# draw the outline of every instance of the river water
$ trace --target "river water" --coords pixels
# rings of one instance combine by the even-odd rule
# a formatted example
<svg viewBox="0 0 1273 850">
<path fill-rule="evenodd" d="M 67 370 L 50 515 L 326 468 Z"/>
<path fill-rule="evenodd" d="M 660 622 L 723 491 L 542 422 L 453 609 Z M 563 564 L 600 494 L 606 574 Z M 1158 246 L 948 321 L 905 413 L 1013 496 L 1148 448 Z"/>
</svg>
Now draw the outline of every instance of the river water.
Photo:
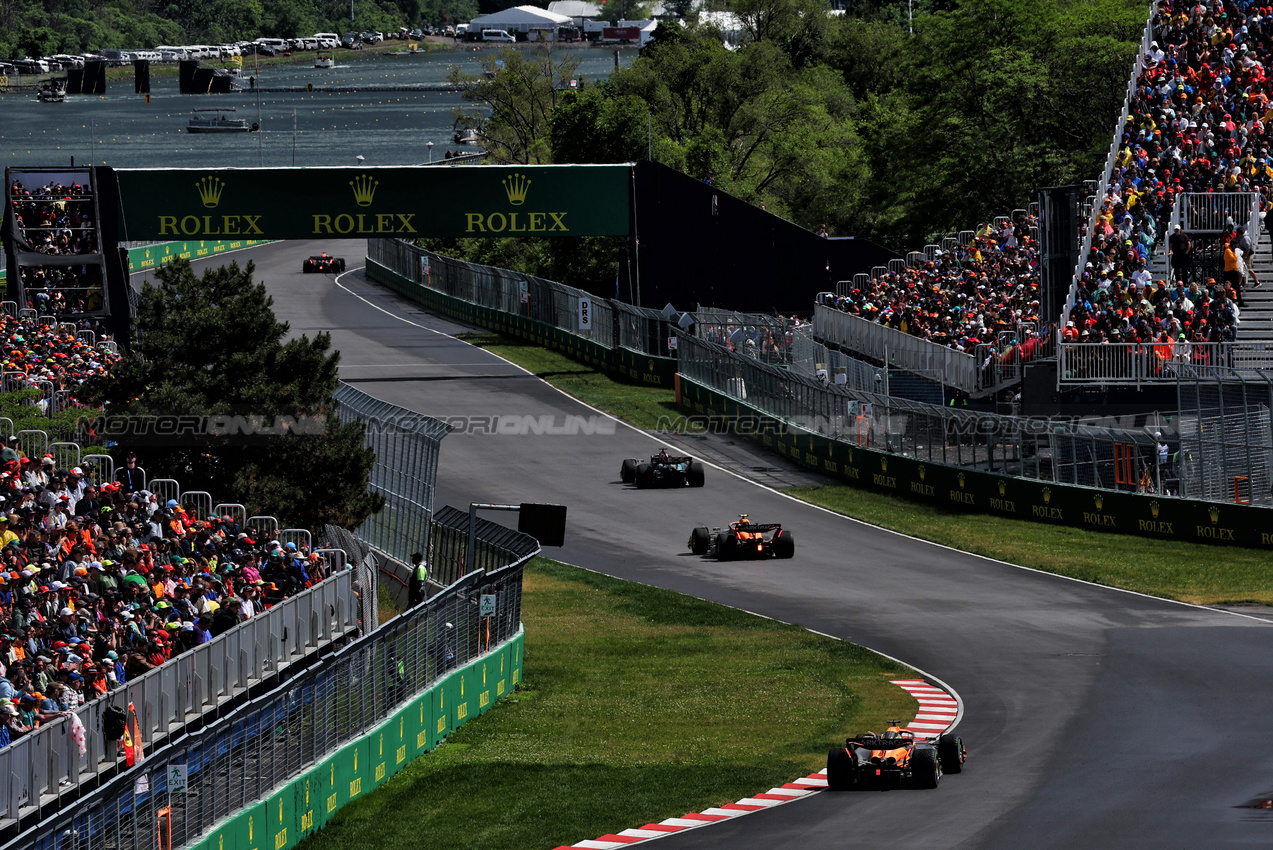
<svg viewBox="0 0 1273 850">
<path fill-rule="evenodd" d="M 375 91 L 376 87 L 407 87 L 444 82 L 449 68 L 458 65 L 470 74 L 481 74 L 482 51 L 460 48 L 453 51 L 387 56 L 382 51 L 340 60 L 336 68 L 320 70 L 307 64 L 263 66 L 257 79 L 261 89 L 314 86 L 315 92 L 246 91 L 215 95 L 180 95 L 176 76 L 152 77 L 150 103 L 134 92 L 132 78 L 109 81 L 106 95 L 70 95 L 64 104 L 40 103 L 33 93 L 0 94 L 0 166 L 41 167 L 94 164 L 118 167 L 304 167 L 356 165 L 360 154 L 366 166 L 411 165 L 444 158 L 445 151 L 462 149 L 451 140 L 455 127 L 454 109 L 466 105 L 458 93 L 431 91 Z M 193 107 L 231 107 L 242 117 L 261 124 L 261 132 L 248 134 L 187 134 L 186 126 Z M 592 48 L 556 52 L 553 58 L 578 58 L 578 76 L 591 80 L 606 77 L 615 66 L 614 51 Z M 372 89 L 355 92 L 324 91 L 324 86 L 366 86 Z M 629 66 L 637 54 L 631 50 L 619 52 L 621 64 Z M 244 75 L 253 74 L 250 57 L 245 59 Z"/>
</svg>

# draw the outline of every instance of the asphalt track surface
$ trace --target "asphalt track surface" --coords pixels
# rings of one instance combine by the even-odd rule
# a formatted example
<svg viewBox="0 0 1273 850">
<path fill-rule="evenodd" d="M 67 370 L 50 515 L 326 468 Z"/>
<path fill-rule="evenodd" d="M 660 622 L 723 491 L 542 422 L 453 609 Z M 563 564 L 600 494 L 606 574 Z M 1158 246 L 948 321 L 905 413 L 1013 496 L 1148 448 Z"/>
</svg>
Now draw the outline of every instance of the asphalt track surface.
<svg viewBox="0 0 1273 850">
<path fill-rule="evenodd" d="M 661 848 L 828 848 L 845 846 L 1011 848 L 1181 848 L 1273 845 L 1273 816 L 1244 804 L 1273 795 L 1273 625 L 1242 614 L 1187 606 L 1060 578 L 924 543 L 804 505 L 766 487 L 814 480 L 745 444 L 720 439 L 685 446 L 741 474 L 710 466 L 702 490 L 636 491 L 618 483 L 619 461 L 658 451 L 656 438 L 620 424 L 611 433 L 518 435 L 454 432 L 443 440 L 436 504 L 547 502 L 569 505 L 567 546 L 547 554 L 570 563 L 748 610 L 871 647 L 939 678 L 962 697 L 965 712 L 958 729 L 970 750 L 967 769 L 932 791 L 830 793 L 661 840 Z M 362 278 L 363 242 L 269 244 L 231 257 L 252 258 L 275 300 L 275 309 L 296 334 L 329 331 L 342 354 L 341 376 L 374 396 L 432 416 L 590 416 L 594 412 L 511 364 L 445 335 L 469 329 L 433 315 Z M 794 560 L 719 564 L 688 555 L 685 543 L 692 525 L 722 525 L 742 511 L 758 522 L 780 521 L 795 534 Z M 336 281 L 332 276 L 300 273 L 303 257 L 321 250 L 347 257 L 351 271 Z M 613 832 L 640 825 L 615 823 Z"/>
</svg>

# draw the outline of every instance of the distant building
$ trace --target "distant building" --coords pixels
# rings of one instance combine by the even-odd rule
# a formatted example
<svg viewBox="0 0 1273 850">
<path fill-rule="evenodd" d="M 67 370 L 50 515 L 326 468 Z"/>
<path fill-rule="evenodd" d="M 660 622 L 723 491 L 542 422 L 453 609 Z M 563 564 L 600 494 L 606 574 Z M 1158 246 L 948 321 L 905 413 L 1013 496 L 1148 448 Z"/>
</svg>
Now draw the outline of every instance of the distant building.
<svg viewBox="0 0 1273 850">
<path fill-rule="evenodd" d="M 558 26 L 574 26 L 574 20 L 569 16 L 533 6 L 518 6 L 473 19 L 469 24 L 469 32 L 485 30 L 504 30 L 511 34 L 521 34 L 534 41 L 534 34 L 540 33 L 553 34 Z"/>
<path fill-rule="evenodd" d="M 575 26 L 581 27 L 586 20 L 595 20 L 601 17 L 603 8 L 599 3 L 588 2 L 588 0 L 554 0 L 548 4 L 548 11 L 555 14 L 564 15 L 572 19 Z"/>
</svg>

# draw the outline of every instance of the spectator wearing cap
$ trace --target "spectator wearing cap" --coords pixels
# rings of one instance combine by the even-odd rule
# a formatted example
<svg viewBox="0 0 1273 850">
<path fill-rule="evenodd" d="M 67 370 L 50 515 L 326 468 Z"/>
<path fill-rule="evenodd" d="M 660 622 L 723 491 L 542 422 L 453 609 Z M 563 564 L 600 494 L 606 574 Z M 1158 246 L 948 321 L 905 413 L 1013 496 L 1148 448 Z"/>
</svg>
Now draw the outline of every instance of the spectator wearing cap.
<svg viewBox="0 0 1273 850">
<path fill-rule="evenodd" d="M 0 463 L 20 462 L 22 456 L 18 449 L 19 442 L 17 436 L 10 436 L 6 439 L 4 448 L 0 452 Z"/>
</svg>

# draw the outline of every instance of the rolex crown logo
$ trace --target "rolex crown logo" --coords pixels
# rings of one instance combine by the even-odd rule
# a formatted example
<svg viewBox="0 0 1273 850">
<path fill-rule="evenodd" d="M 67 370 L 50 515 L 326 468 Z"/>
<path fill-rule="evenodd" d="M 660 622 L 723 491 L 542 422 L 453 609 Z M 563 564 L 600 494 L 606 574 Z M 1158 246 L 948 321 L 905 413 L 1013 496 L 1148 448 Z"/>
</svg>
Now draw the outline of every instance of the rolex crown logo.
<svg viewBox="0 0 1273 850">
<path fill-rule="evenodd" d="M 1209 512 L 1210 518 L 1213 523 L 1218 523 L 1219 512 L 1218 508 L 1214 506 L 1209 508 Z"/>
<path fill-rule="evenodd" d="M 926 470 L 925 466 L 921 464 L 918 468 L 918 474 L 921 481 L 924 481 L 926 477 Z"/>
<path fill-rule="evenodd" d="M 888 460 L 886 457 L 881 457 L 880 461 L 881 463 L 881 468 L 883 472 L 887 472 Z"/>
<path fill-rule="evenodd" d="M 1001 496 L 1006 495 L 1006 481 L 1000 478 L 997 482 L 998 490 Z"/>
<path fill-rule="evenodd" d="M 1049 487 L 1043 487 L 1042 492 L 1043 500 L 1045 504 L 1049 504 L 1050 502 L 1051 491 Z"/>
<path fill-rule="evenodd" d="M 219 203 L 226 183 L 214 176 L 209 176 L 197 181 L 196 185 L 202 204 L 208 208 L 215 208 Z"/>
<path fill-rule="evenodd" d="M 961 472 L 957 476 L 959 488 L 962 489 L 965 487 L 965 474 Z"/>
<path fill-rule="evenodd" d="M 502 180 L 510 205 L 519 206 L 525 202 L 531 182 L 530 179 L 521 174 L 512 174 Z"/>
<path fill-rule="evenodd" d="M 1094 497 L 1094 502 L 1095 506 L 1098 511 L 1102 510 L 1103 504 L 1103 495 L 1097 493 Z"/>
<path fill-rule="evenodd" d="M 355 200 L 358 206 L 365 207 L 370 206 L 373 201 L 375 192 L 378 186 L 378 181 L 366 174 L 363 174 L 350 181 L 350 185 L 353 189 Z"/>
<path fill-rule="evenodd" d="M 1157 519 L 1160 510 L 1160 506 L 1157 500 L 1152 500 L 1149 505 L 1152 517 L 1155 519 Z"/>
</svg>

